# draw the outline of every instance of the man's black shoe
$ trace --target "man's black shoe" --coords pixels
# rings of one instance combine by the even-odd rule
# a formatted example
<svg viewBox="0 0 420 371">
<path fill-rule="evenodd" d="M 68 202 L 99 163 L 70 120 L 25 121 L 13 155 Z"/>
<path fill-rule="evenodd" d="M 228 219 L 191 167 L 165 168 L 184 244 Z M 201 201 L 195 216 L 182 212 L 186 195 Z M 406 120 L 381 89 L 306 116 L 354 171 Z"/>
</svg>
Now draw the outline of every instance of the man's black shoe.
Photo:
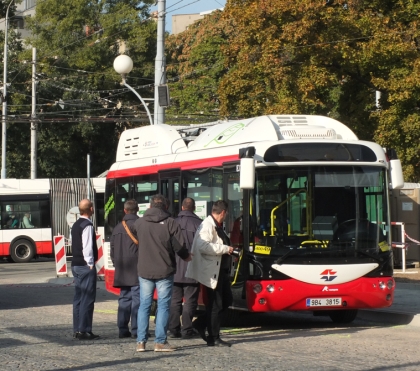
<svg viewBox="0 0 420 371">
<path fill-rule="evenodd" d="M 80 333 L 81 332 L 75 332 L 73 333 L 73 337 L 74 339 L 78 338 L 78 337 Z"/>
<path fill-rule="evenodd" d="M 119 333 L 119 338 L 128 338 L 132 336 L 131 332 L 127 332 L 123 333 Z"/>
<path fill-rule="evenodd" d="M 205 328 L 204 327 L 200 327 L 199 324 L 198 324 L 195 322 L 197 321 L 193 322 L 193 327 L 197 332 L 202 339 L 206 342 L 207 342 L 207 337 L 205 332 Z"/>
<path fill-rule="evenodd" d="M 228 347 L 231 347 L 232 345 L 232 344 L 223 340 L 219 338 L 220 339 L 216 339 L 213 341 L 208 342 L 207 345 L 210 346 Z"/>
<path fill-rule="evenodd" d="M 96 335 L 91 332 L 82 332 L 76 337 L 80 340 L 94 340 L 99 338 L 99 335 Z"/>
<path fill-rule="evenodd" d="M 182 339 L 190 339 L 199 337 L 200 336 L 195 330 L 191 330 L 183 334 L 182 335 Z"/>
<path fill-rule="evenodd" d="M 171 332 L 171 330 L 168 334 L 168 337 L 171 338 L 181 338 L 181 333 L 179 332 Z"/>
</svg>

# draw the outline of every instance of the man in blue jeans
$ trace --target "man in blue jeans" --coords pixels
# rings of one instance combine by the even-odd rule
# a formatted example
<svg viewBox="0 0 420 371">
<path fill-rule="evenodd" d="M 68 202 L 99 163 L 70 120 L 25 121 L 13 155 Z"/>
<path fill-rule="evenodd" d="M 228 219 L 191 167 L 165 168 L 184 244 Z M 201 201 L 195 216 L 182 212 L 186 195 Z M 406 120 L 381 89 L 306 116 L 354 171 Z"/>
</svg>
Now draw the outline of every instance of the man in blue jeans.
<svg viewBox="0 0 420 371">
<path fill-rule="evenodd" d="M 137 219 L 132 230 L 136 235 L 139 242 L 137 271 L 138 270 L 140 289 L 140 307 L 138 313 L 137 346 L 136 351 L 141 352 L 145 351 L 148 336 L 150 313 L 155 288 L 158 298 L 158 309 L 156 317 L 154 352 L 170 352 L 176 349 L 167 342 L 167 333 L 174 275 L 176 271 L 176 263 L 175 254 L 185 261 L 190 261 L 191 257 L 185 245 L 180 227 L 167 211 L 167 204 L 166 199 L 163 195 L 157 194 L 151 198 L 150 207 L 144 214 L 142 218 Z"/>
</svg>

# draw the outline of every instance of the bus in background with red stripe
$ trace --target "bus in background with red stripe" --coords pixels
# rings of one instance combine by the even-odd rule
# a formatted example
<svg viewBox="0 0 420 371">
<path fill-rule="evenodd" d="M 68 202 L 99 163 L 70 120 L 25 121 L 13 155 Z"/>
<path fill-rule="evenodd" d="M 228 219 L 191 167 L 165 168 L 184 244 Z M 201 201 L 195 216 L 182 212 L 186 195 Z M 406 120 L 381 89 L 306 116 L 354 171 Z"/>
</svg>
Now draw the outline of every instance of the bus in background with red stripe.
<svg viewBox="0 0 420 371">
<path fill-rule="evenodd" d="M 0 256 L 12 262 L 25 263 L 37 257 L 54 257 L 54 251 L 52 237 L 61 234 L 68 238 L 70 233 L 67 214 L 73 207 L 77 207 L 79 201 L 87 196 L 87 178 L 74 178 L 70 179 L 0 179 Z M 95 206 L 94 224 L 103 234 L 103 222 L 104 218 L 103 211 L 105 178 L 91 178 L 91 193 Z M 71 255 L 71 247 L 66 250 L 66 255 Z"/>
<path fill-rule="evenodd" d="M 311 311 L 316 315 L 328 316 L 335 322 L 350 322 L 356 317 L 358 309 L 387 307 L 392 304 L 395 284 L 393 277 L 393 254 L 391 246 L 391 221 L 388 190 L 404 186 L 401 164 L 393 150 L 385 149 L 375 143 L 361 140 L 345 125 L 329 117 L 305 115 L 271 115 L 240 120 L 182 127 L 163 125 L 146 126 L 125 131 L 121 136 L 117 151 L 116 161 L 108 171 L 105 189 L 105 281 L 108 290 L 117 293 L 113 286 L 113 267 L 109 255 L 109 243 L 113 228 L 123 217 L 123 203 L 129 199 L 137 199 L 140 217 L 149 206 L 151 196 L 159 192 L 170 199 L 169 212 L 176 218 L 184 197 L 195 198 L 198 215 L 203 218 L 210 214 L 214 202 L 223 198 L 229 205 L 229 213 L 223 227 L 241 254 L 232 257 L 231 281 L 234 298 L 233 309 L 261 312 L 286 310 Z"/>
</svg>

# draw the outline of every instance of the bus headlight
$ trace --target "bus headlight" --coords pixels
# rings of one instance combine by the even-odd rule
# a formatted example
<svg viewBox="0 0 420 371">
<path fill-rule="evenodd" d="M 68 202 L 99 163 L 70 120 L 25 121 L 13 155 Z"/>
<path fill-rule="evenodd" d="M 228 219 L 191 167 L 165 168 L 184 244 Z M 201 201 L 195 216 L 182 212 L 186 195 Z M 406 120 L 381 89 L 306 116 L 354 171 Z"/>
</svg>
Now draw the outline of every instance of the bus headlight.
<svg viewBox="0 0 420 371">
<path fill-rule="evenodd" d="M 268 286 L 267 284 L 266 290 L 270 293 L 274 292 L 275 288 L 274 285 L 269 284 Z"/>
<path fill-rule="evenodd" d="M 379 284 L 379 288 L 383 290 L 386 288 L 386 284 L 382 281 L 380 281 Z"/>
<path fill-rule="evenodd" d="M 253 285 L 253 292 L 256 294 L 261 293 L 262 289 L 262 285 L 258 283 L 257 283 Z"/>
<path fill-rule="evenodd" d="M 388 280 L 387 285 L 388 289 L 392 289 L 394 286 L 394 281 L 392 280 Z"/>
</svg>

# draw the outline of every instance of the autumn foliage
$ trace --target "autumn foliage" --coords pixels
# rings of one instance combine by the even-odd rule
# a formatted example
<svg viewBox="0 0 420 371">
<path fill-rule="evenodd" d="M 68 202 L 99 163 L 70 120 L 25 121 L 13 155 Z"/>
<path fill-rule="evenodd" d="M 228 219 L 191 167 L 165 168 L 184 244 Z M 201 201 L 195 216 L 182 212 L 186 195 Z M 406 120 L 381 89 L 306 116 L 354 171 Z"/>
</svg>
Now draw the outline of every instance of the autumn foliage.
<svg viewBox="0 0 420 371">
<path fill-rule="evenodd" d="M 406 181 L 417 181 L 420 177 L 420 115 L 420 83 L 419 24 L 420 2 L 413 0 L 336 0 L 332 1 L 312 0 L 228 0 L 224 12 L 216 12 L 193 25 L 185 32 L 168 39 L 168 56 L 173 64 L 173 70 L 180 78 L 172 94 L 177 96 L 176 109 L 193 113 L 216 111 L 220 117 L 248 117 L 266 114 L 322 114 L 338 119 L 354 130 L 360 139 L 376 141 L 385 147 L 395 147 L 403 163 Z M 380 102 L 375 100 L 380 91 Z"/>
</svg>

